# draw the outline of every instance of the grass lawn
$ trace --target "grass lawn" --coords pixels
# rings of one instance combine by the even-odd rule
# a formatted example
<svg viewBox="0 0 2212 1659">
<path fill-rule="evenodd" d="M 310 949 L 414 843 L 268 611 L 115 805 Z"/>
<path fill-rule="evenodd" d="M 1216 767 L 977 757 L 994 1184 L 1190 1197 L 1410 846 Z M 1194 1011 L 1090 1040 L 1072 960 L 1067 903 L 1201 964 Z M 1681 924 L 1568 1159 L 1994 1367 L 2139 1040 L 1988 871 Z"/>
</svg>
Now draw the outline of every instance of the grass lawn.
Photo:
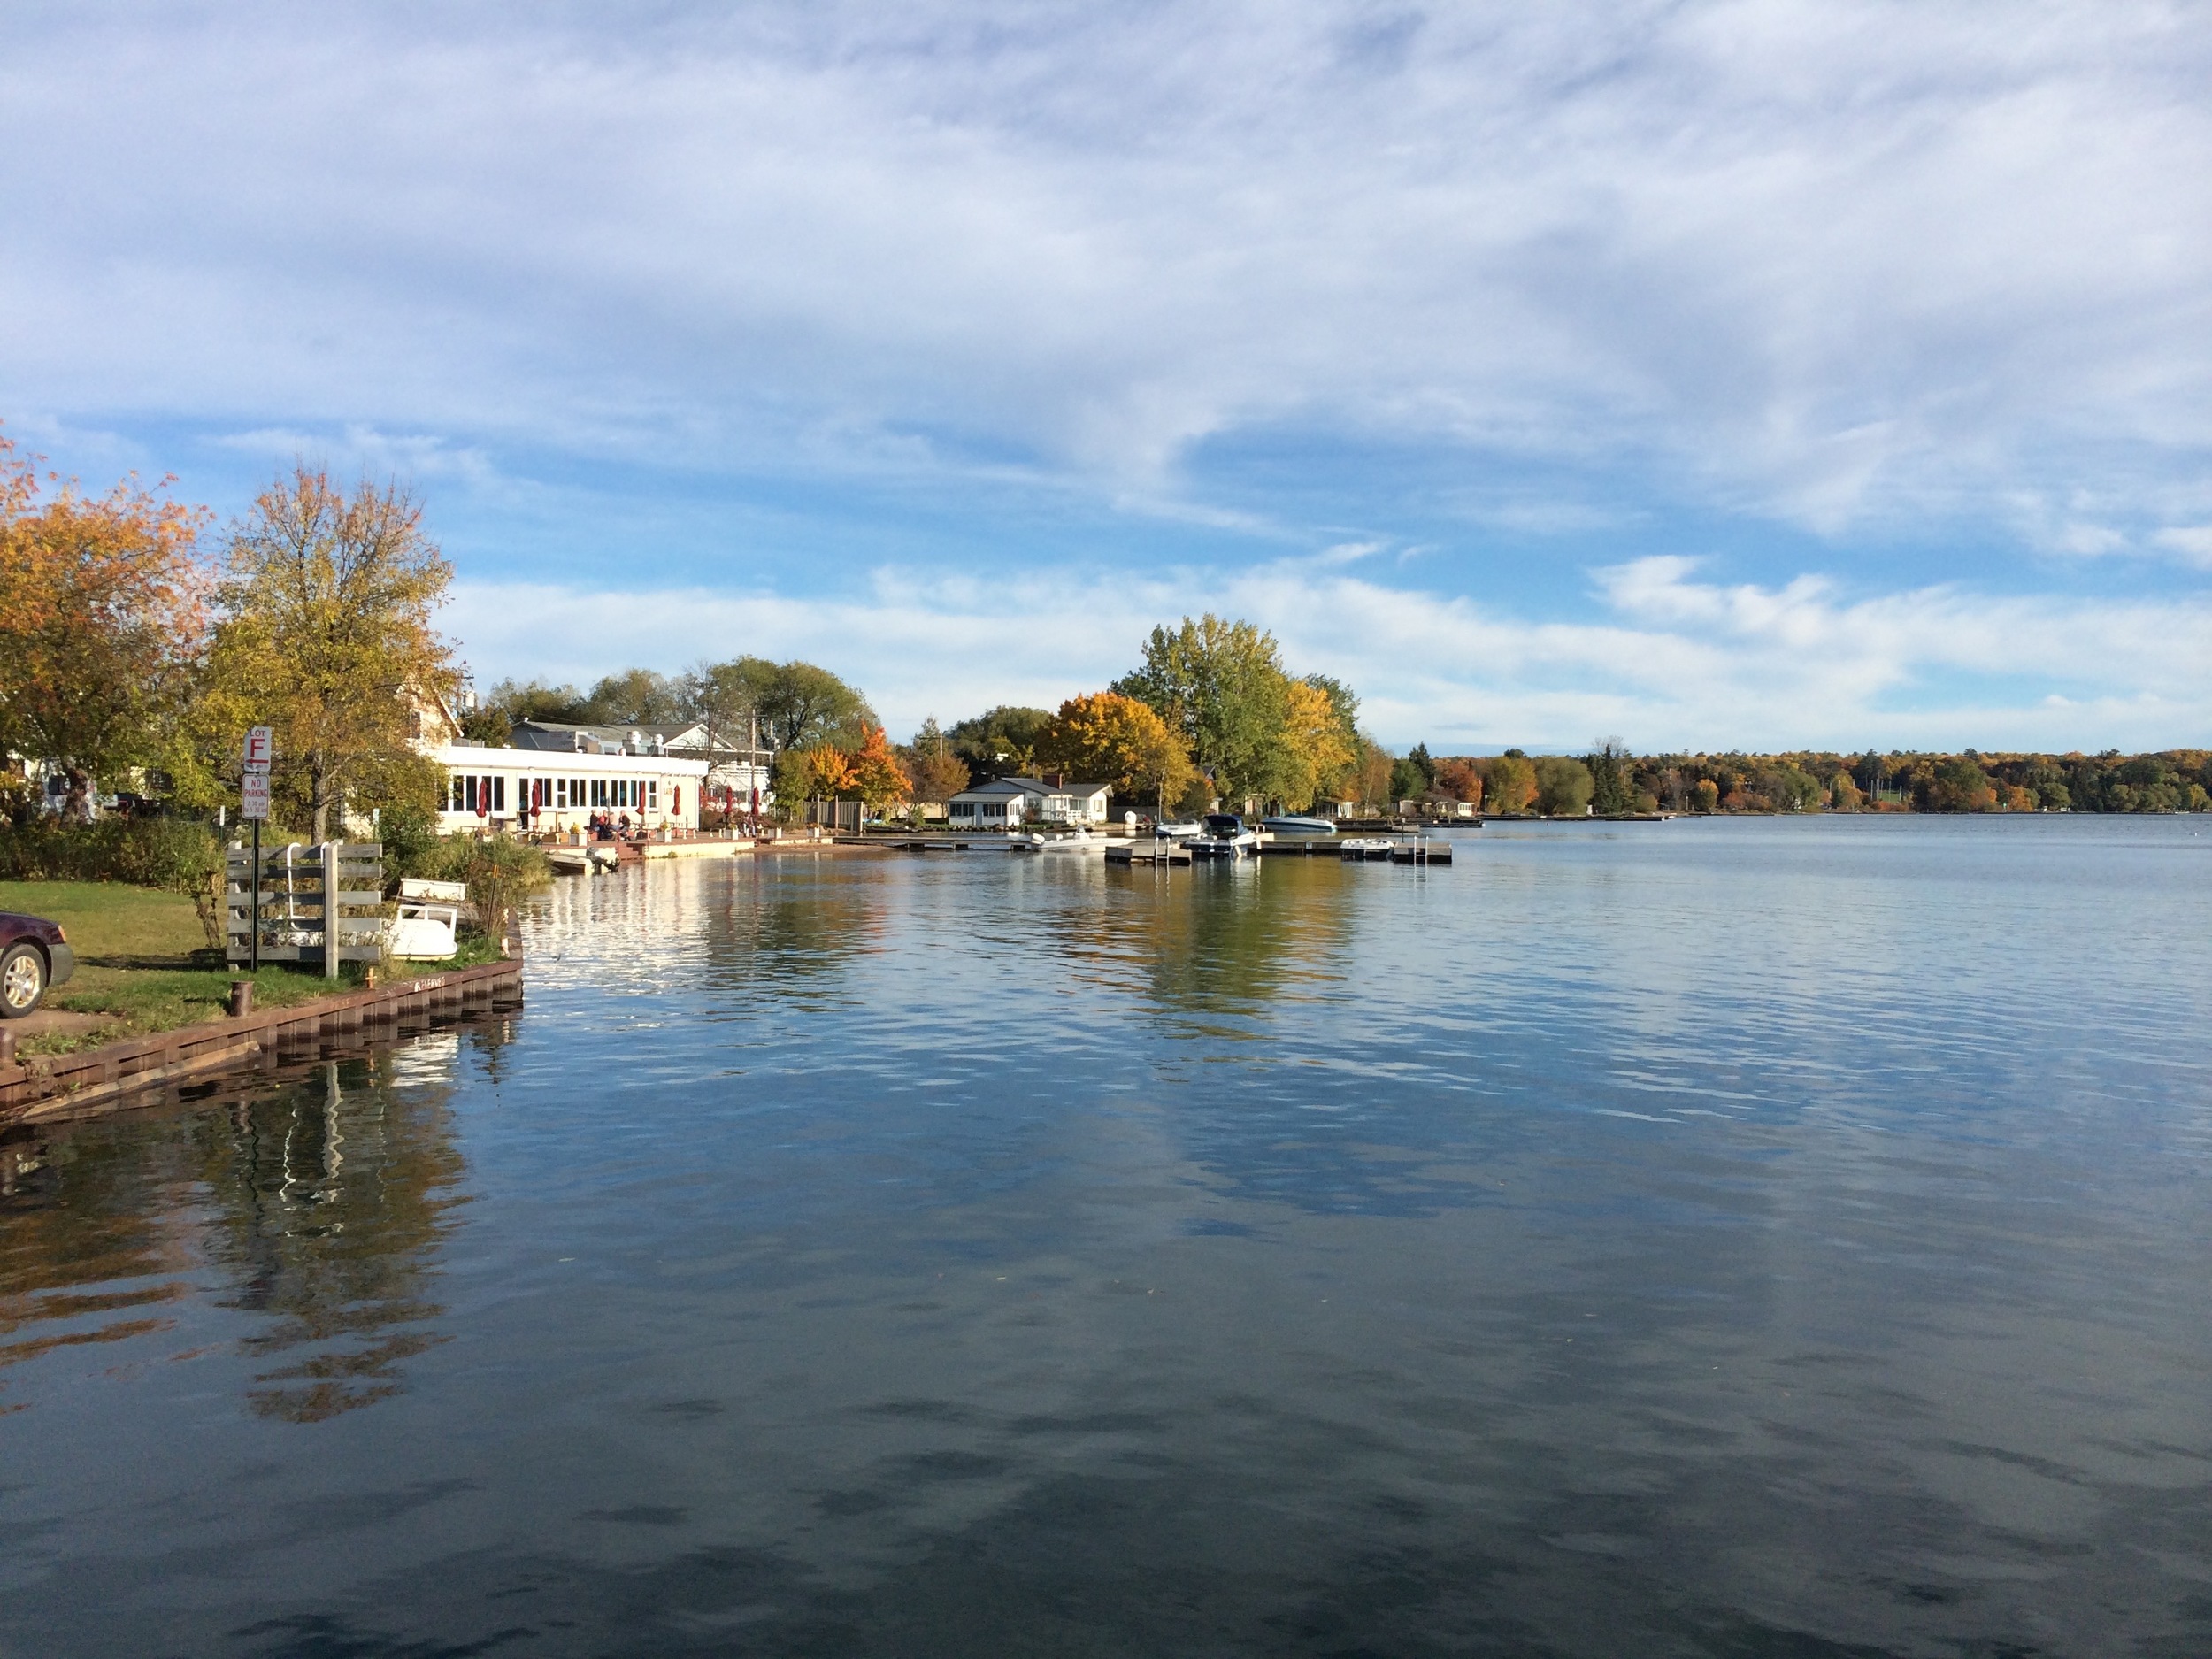
<svg viewBox="0 0 2212 1659">
<path fill-rule="evenodd" d="M 257 976 L 227 966 L 220 951 L 208 948 L 193 902 L 181 895 L 109 883 L 59 882 L 0 882 L 0 910 L 41 916 L 62 925 L 77 958 L 77 972 L 67 983 L 49 992 L 41 1007 L 104 1017 L 98 1029 L 41 1033 L 22 1041 L 27 1053 L 63 1053 L 225 1016 L 233 979 L 254 978 L 256 1007 L 282 1007 L 358 983 L 359 965 L 347 964 L 347 979 L 334 986 L 319 973 L 285 965 L 265 965 Z M 471 938 L 450 963 L 408 963 L 409 972 L 429 972 L 497 956 L 495 943 Z"/>
</svg>

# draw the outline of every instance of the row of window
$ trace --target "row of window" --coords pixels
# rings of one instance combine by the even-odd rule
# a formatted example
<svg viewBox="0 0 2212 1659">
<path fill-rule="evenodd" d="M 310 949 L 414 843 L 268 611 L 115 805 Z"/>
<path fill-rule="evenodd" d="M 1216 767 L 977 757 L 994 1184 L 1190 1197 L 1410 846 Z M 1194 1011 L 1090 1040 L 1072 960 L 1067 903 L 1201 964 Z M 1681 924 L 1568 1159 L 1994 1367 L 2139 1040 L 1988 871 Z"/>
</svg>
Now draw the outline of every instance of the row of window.
<svg viewBox="0 0 2212 1659">
<path fill-rule="evenodd" d="M 552 810 L 622 810 L 658 811 L 658 779 L 517 777 L 512 781 L 517 811 L 535 812 Z M 501 774 L 480 775 L 455 773 L 450 776 L 448 810 L 486 816 L 507 812 L 510 779 Z M 672 788 L 672 811 L 678 790 Z"/>
</svg>

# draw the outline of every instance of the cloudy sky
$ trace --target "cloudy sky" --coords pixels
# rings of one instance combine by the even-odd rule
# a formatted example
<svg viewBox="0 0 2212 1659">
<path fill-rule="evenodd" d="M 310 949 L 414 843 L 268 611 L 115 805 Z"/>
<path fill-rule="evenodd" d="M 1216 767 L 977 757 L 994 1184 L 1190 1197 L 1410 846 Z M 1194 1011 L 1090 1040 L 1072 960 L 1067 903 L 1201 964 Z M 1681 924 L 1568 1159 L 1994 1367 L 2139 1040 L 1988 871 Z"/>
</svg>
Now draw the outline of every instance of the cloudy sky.
<svg viewBox="0 0 2212 1659">
<path fill-rule="evenodd" d="M 50 4 L 16 0 L 0 70 L 0 418 L 16 440 L 93 482 L 135 467 L 228 514 L 296 455 L 412 480 L 460 576 L 446 624 L 479 673 L 582 680 L 632 662 L 669 668 L 743 651 L 813 657 L 862 683 L 894 726 L 1094 688 L 1126 667 L 1152 622 L 1211 607 L 1272 626 L 1292 663 L 1351 680 L 1379 737 L 1440 748 L 1796 745 L 2141 747 L 2212 741 L 2212 19 L 2193 4 L 1578 0 L 1432 8 L 1345 4 L 852 5 Z"/>
</svg>

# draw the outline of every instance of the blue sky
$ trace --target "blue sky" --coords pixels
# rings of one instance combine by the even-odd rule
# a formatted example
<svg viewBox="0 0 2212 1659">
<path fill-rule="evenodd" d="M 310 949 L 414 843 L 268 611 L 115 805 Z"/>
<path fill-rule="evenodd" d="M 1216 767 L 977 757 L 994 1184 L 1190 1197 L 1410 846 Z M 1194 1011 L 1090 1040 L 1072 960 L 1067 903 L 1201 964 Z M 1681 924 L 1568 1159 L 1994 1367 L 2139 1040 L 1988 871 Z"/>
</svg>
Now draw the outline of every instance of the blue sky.
<svg viewBox="0 0 2212 1659">
<path fill-rule="evenodd" d="M 412 480 L 460 574 L 445 623 L 480 676 L 572 679 L 750 652 L 821 660 L 864 686 L 893 727 L 1094 688 L 1130 664 L 1150 623 L 1212 607 L 1274 627 L 1293 664 L 1349 679 L 1378 737 L 1440 749 L 1857 745 L 2131 748 L 2212 741 L 2212 21 L 2191 5 L 1674 4 L 842 5 L 17 5 L 0 73 L 0 418 L 16 441 L 94 482 L 134 467 L 229 514 L 296 454 Z"/>
</svg>

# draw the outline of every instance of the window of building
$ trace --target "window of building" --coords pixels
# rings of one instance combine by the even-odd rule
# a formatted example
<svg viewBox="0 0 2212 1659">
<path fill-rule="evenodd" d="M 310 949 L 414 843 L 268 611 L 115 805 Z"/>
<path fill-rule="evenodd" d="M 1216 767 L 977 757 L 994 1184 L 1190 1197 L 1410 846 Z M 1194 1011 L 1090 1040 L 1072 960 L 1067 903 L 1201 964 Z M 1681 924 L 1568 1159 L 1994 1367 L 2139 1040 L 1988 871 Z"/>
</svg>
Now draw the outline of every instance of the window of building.
<svg viewBox="0 0 2212 1659">
<path fill-rule="evenodd" d="M 505 780 L 503 775 L 495 775 L 489 780 L 492 788 L 491 812 L 502 812 L 505 811 Z"/>
<path fill-rule="evenodd" d="M 646 802 L 647 810 L 658 810 L 658 780 L 649 780 L 646 784 L 647 797 Z"/>
</svg>

